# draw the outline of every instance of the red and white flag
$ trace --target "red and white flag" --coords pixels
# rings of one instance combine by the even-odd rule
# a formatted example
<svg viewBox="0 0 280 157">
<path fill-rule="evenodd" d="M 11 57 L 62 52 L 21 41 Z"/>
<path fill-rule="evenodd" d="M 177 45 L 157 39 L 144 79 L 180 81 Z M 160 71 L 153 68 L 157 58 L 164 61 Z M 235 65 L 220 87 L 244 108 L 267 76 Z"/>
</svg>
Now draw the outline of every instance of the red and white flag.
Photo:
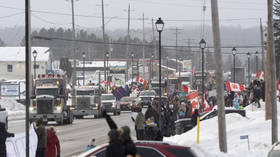
<svg viewBox="0 0 280 157">
<path fill-rule="evenodd" d="M 264 80 L 264 72 L 260 70 L 258 70 L 256 77 L 258 80 Z"/>
<path fill-rule="evenodd" d="M 244 91 L 244 85 L 236 83 L 228 82 L 226 82 L 226 87 L 227 91 L 239 92 Z"/>
<path fill-rule="evenodd" d="M 193 111 L 199 107 L 198 104 L 198 91 L 193 92 L 189 93 L 186 97 L 187 100 L 191 102 L 192 106 L 192 114 L 195 112 Z"/>
</svg>

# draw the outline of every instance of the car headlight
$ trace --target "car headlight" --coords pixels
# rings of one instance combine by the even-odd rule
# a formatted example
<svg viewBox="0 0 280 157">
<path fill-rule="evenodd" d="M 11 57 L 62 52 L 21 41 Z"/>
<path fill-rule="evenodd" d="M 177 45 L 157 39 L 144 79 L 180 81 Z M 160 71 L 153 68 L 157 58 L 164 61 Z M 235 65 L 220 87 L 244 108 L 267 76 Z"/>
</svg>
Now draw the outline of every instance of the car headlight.
<svg viewBox="0 0 280 157">
<path fill-rule="evenodd" d="M 57 105 L 56 110 L 61 111 L 62 107 L 61 109 L 61 106 L 58 106 Z"/>
</svg>

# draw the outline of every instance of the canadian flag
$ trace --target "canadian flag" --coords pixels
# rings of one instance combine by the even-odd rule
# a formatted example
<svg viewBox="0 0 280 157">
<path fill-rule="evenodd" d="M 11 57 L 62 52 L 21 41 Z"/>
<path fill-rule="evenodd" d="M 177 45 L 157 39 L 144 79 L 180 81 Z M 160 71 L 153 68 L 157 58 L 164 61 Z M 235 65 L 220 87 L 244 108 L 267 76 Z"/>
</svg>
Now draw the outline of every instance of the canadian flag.
<svg viewBox="0 0 280 157">
<path fill-rule="evenodd" d="M 202 107 L 205 109 L 202 111 L 206 112 L 210 111 L 212 108 L 211 107 L 205 99 L 204 98 L 204 103 Z M 202 96 L 199 97 L 199 101 L 202 105 Z"/>
<path fill-rule="evenodd" d="M 188 86 L 184 85 L 182 85 L 183 89 L 184 92 L 188 92 Z"/>
<path fill-rule="evenodd" d="M 226 82 L 226 87 L 227 91 L 231 91 L 236 92 L 244 91 L 244 85 L 236 83 L 228 82 Z"/>
<path fill-rule="evenodd" d="M 144 79 L 138 76 L 136 76 L 135 82 L 138 82 L 144 85 L 144 87 L 146 87 L 147 81 Z"/>
<path fill-rule="evenodd" d="M 191 102 L 192 106 L 192 114 L 193 114 L 195 109 L 198 108 L 198 91 L 193 92 L 189 93 L 186 97 L 187 100 Z"/>
<path fill-rule="evenodd" d="M 264 72 L 260 70 L 259 69 L 256 76 L 258 80 L 264 80 Z"/>
</svg>

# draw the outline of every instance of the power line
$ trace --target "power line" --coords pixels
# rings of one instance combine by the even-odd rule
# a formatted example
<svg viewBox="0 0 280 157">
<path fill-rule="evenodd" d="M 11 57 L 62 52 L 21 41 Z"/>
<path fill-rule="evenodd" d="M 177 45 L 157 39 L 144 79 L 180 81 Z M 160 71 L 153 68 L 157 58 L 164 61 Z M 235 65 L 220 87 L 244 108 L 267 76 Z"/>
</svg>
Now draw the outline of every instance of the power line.
<svg viewBox="0 0 280 157">
<path fill-rule="evenodd" d="M 71 42 L 73 41 L 77 42 L 88 43 L 103 44 L 104 42 L 102 41 L 84 40 L 76 40 L 64 38 L 57 37 L 53 37 L 37 36 L 32 36 L 32 39 L 36 39 L 49 40 L 49 41 L 54 40 L 71 41 Z M 238 46 L 223 46 L 220 48 L 228 49 L 232 49 L 234 47 L 241 49 L 250 48 L 261 48 L 261 46 L 259 45 L 240 45 Z M 140 46 L 153 47 L 153 45 L 151 44 L 145 44 L 129 43 L 129 45 L 136 46 Z M 110 44 L 115 45 L 127 45 L 127 43 L 117 42 L 105 42 L 105 44 L 108 45 Z M 199 46 L 177 46 L 177 47 L 182 48 L 199 48 Z M 162 45 L 162 47 L 169 48 L 176 48 L 176 46 L 177 45 Z M 214 48 L 213 46 L 209 46 L 205 48 Z"/>
</svg>

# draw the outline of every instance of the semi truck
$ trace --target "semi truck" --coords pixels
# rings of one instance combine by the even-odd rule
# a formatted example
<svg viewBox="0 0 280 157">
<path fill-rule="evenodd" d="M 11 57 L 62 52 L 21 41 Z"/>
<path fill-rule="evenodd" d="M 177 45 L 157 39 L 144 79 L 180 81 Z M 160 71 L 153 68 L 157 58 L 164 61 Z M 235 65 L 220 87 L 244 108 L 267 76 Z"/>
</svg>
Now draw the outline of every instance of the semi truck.
<svg viewBox="0 0 280 157">
<path fill-rule="evenodd" d="M 71 109 L 73 112 L 74 117 L 78 118 L 82 118 L 85 116 L 94 115 L 95 118 L 101 117 L 102 114 L 100 104 L 100 94 L 99 86 L 94 86 L 88 85 L 86 86 L 75 86 L 74 89 L 75 95 L 76 95 L 74 103 L 76 103 L 71 106 Z"/>
<path fill-rule="evenodd" d="M 68 124 L 72 124 L 73 120 L 73 113 L 70 109 L 70 106 L 67 105 L 68 96 L 68 92 L 66 88 L 66 80 L 67 80 L 65 76 L 49 74 L 50 75 L 43 75 L 45 74 L 37 76 L 39 78 L 35 80 L 34 95 L 33 97 L 32 95 L 32 101 L 30 105 L 30 122 L 33 122 L 41 118 L 42 118 L 44 123 L 46 124 L 50 121 L 55 121 L 60 125 Z"/>
</svg>

